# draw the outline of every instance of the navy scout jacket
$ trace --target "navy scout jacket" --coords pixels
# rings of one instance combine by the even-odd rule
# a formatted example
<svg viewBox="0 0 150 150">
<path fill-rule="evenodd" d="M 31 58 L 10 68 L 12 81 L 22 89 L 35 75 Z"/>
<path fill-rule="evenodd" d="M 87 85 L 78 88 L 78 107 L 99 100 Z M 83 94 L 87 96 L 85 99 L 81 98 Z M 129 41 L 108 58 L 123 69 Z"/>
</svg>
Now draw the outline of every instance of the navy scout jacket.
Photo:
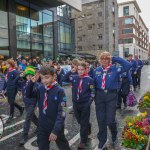
<svg viewBox="0 0 150 150">
<path fill-rule="evenodd" d="M 94 80 L 90 77 L 84 77 L 83 79 L 82 86 L 82 90 L 79 97 L 79 101 L 77 98 L 78 91 L 78 87 L 80 82 L 81 77 L 80 79 L 79 75 L 73 75 L 73 77 L 71 72 L 70 72 L 68 73 L 64 76 L 64 79 L 66 79 L 66 82 L 69 81 L 72 83 L 72 98 L 73 102 L 78 103 L 82 103 L 86 102 L 85 103 L 90 101 L 94 99 L 93 98 L 95 97 Z"/>
<path fill-rule="evenodd" d="M 29 98 L 36 97 L 38 102 L 39 112 L 39 127 L 49 132 L 50 131 L 56 135 L 59 135 L 63 129 L 64 127 L 64 123 L 66 115 L 66 108 L 67 110 L 66 101 L 67 101 L 65 93 L 63 89 L 57 84 L 52 87 L 53 88 L 48 91 L 48 99 L 47 97 L 48 103 L 48 107 L 46 111 L 46 114 L 43 113 L 43 104 L 46 90 L 44 86 L 42 85 L 35 89 L 33 89 L 34 85 L 35 84 L 31 81 L 28 85 L 27 91 L 26 92 L 26 96 Z"/>
<path fill-rule="evenodd" d="M 120 75 L 124 72 L 128 71 L 131 67 L 131 64 L 127 61 L 119 57 L 113 57 L 112 60 L 112 65 L 108 71 L 106 77 L 106 88 L 104 89 L 109 90 L 119 90 L 120 86 Z M 100 66 L 95 70 L 94 83 L 95 81 L 95 86 L 96 90 L 102 90 L 102 82 L 103 74 L 103 70 L 101 66 Z M 121 67 L 116 64 L 117 63 L 121 65 Z"/>
</svg>

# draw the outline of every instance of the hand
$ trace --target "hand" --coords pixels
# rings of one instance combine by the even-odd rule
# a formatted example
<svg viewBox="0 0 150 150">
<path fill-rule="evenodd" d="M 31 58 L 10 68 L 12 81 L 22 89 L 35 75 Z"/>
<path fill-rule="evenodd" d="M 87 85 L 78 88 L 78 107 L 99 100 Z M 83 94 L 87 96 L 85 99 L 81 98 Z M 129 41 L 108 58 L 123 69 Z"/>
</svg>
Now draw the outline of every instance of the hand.
<svg viewBox="0 0 150 150">
<path fill-rule="evenodd" d="M 31 80 L 34 84 L 39 78 L 39 75 L 41 74 L 37 73 L 36 75 L 31 78 Z"/>
<path fill-rule="evenodd" d="M 5 91 L 3 89 L 2 92 L 3 96 L 5 93 Z"/>
<path fill-rule="evenodd" d="M 23 77 L 25 73 L 23 71 L 20 75 L 20 77 Z"/>
<path fill-rule="evenodd" d="M 37 112 L 39 112 L 39 108 L 38 107 L 36 108 Z"/>
<path fill-rule="evenodd" d="M 133 91 L 133 85 L 130 85 L 130 90 Z"/>
<path fill-rule="evenodd" d="M 57 137 L 55 134 L 51 133 L 49 137 L 49 141 L 56 141 Z"/>
<path fill-rule="evenodd" d="M 134 74 L 136 75 L 137 73 L 135 70 Z"/>
</svg>

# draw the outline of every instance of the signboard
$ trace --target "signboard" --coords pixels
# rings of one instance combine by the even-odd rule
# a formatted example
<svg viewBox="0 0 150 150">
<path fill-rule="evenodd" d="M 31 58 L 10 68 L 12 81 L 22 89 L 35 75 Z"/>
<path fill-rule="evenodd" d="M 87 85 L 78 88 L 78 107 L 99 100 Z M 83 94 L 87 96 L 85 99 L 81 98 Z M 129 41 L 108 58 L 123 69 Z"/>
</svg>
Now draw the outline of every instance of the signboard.
<svg viewBox="0 0 150 150">
<path fill-rule="evenodd" d="M 82 11 L 82 4 L 81 0 L 57 0 L 61 2 L 69 5 L 75 9 L 79 11 Z"/>
</svg>

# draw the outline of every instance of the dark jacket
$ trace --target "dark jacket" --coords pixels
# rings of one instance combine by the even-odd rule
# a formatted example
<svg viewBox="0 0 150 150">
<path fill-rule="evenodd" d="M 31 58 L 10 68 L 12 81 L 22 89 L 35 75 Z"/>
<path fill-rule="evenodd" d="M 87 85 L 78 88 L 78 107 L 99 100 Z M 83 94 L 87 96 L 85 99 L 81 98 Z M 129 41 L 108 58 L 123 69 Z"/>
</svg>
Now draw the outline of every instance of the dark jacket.
<svg viewBox="0 0 150 150">
<path fill-rule="evenodd" d="M 87 77 L 83 78 L 82 86 L 82 90 L 80 94 L 79 100 L 77 99 L 78 87 L 80 82 L 80 78 L 79 75 L 76 75 L 72 76 L 70 71 L 64 78 L 67 80 L 65 81 L 70 81 L 72 84 L 72 98 L 73 102 L 78 103 L 86 103 L 92 100 L 93 100 L 93 99 L 95 96 L 94 82 L 92 78 L 91 77 Z"/>
<path fill-rule="evenodd" d="M 5 86 L 3 88 L 4 91 L 7 87 L 7 90 L 10 90 L 18 88 L 17 87 L 17 83 L 20 77 L 19 76 L 17 71 L 16 70 L 12 70 L 14 71 L 9 72 L 7 78 L 7 80 Z"/>
<path fill-rule="evenodd" d="M 39 127 L 44 129 L 45 130 L 50 131 L 55 134 L 57 135 L 60 134 L 64 127 L 64 123 L 66 112 L 66 99 L 67 101 L 64 90 L 59 86 L 61 85 L 56 84 L 53 88 L 48 91 L 48 99 L 47 97 L 48 103 L 48 107 L 46 111 L 46 116 L 43 112 L 43 103 L 45 95 L 46 90 L 44 86 L 42 86 L 42 85 L 34 89 L 34 84 L 33 82 L 29 82 L 28 86 L 26 93 L 26 97 L 31 99 L 32 98 L 36 98 L 38 102 L 39 112 Z"/>
</svg>

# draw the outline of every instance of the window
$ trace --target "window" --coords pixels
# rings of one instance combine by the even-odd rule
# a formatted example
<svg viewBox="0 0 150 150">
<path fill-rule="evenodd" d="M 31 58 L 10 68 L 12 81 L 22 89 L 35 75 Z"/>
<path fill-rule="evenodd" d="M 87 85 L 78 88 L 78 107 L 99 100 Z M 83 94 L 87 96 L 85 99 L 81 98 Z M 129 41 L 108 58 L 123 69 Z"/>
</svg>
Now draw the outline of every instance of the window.
<svg viewBox="0 0 150 150">
<path fill-rule="evenodd" d="M 92 18 L 92 14 L 87 14 L 87 17 L 85 18 L 90 19 Z"/>
<path fill-rule="evenodd" d="M 8 57 L 9 55 L 8 46 L 9 48 L 9 43 L 8 36 L 9 38 L 8 33 L 8 18 L 7 20 L 8 16 L 7 18 L 6 3 L 8 1 L 4 0 L 0 0 L 0 21 L 1 19 L 0 24 L 0 54 Z"/>
<path fill-rule="evenodd" d="M 70 18 L 71 16 L 71 7 L 67 5 L 60 5 L 62 6 L 58 6 L 57 9 L 57 14 L 58 16 Z"/>
<path fill-rule="evenodd" d="M 98 36 L 98 40 L 102 40 L 102 36 L 103 38 L 102 34 L 99 34 Z"/>
<path fill-rule="evenodd" d="M 131 39 L 122 39 L 121 44 L 124 44 L 133 43 L 133 38 L 129 38 Z"/>
<path fill-rule="evenodd" d="M 78 50 L 81 51 L 82 50 L 82 46 L 78 46 Z"/>
<path fill-rule="evenodd" d="M 123 9 L 123 15 L 125 16 L 129 15 L 129 6 L 125 6 Z"/>
<path fill-rule="evenodd" d="M 131 29 L 124 29 L 122 30 L 122 34 L 126 34 L 133 33 L 133 28 L 129 28 Z"/>
<path fill-rule="evenodd" d="M 82 26 L 79 26 L 78 29 L 80 32 L 82 30 Z"/>
<path fill-rule="evenodd" d="M 88 30 L 92 30 L 92 25 L 88 25 Z"/>
<path fill-rule="evenodd" d="M 78 41 L 82 41 L 82 37 L 78 37 Z"/>
<path fill-rule="evenodd" d="M 129 48 L 124 48 L 124 57 L 127 58 L 129 54 Z"/>
<path fill-rule="evenodd" d="M 102 16 L 102 12 L 98 12 L 98 16 L 101 17 Z"/>
<path fill-rule="evenodd" d="M 58 44 L 59 42 L 58 47 L 60 51 L 70 50 L 71 48 L 71 26 L 62 22 L 58 22 Z"/>
<path fill-rule="evenodd" d="M 133 24 L 134 23 L 134 19 L 132 18 L 126 18 L 123 20 L 123 24 Z"/>
<path fill-rule="evenodd" d="M 103 27 L 103 23 L 98 23 L 98 29 Z"/>
<path fill-rule="evenodd" d="M 103 49 L 103 46 L 102 45 L 98 45 L 98 49 L 101 50 Z"/>
</svg>

